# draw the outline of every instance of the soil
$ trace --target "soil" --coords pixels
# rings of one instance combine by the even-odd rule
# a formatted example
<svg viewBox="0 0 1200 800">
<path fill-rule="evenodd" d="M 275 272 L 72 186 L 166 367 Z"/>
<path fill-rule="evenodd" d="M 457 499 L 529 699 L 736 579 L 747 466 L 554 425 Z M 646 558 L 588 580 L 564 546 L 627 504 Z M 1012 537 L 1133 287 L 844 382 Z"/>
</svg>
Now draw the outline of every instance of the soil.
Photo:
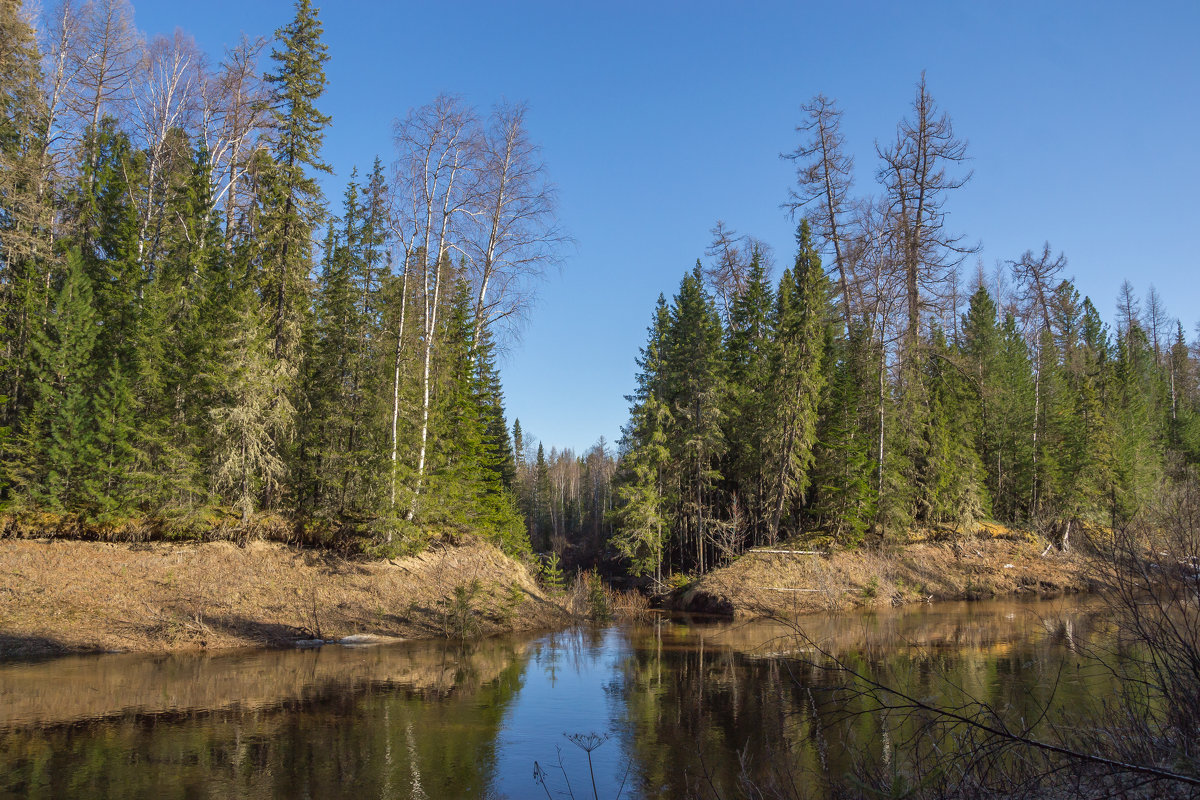
<svg viewBox="0 0 1200 800">
<path fill-rule="evenodd" d="M 1003 595 L 1049 596 L 1095 589 L 1094 571 L 1086 554 L 1076 551 L 1060 551 L 1030 537 L 996 538 L 986 534 L 965 541 L 949 542 L 930 541 L 816 554 L 785 552 L 750 552 L 671 594 L 666 606 L 674 610 L 739 617 L 768 617 L 865 606 L 892 606 L 921 601 L 979 599 Z M 761 550 L 805 550 L 805 545 L 792 543 Z"/>
<path fill-rule="evenodd" d="M 260 646 L 291 646 L 302 640 L 336 640 L 351 636 L 415 638 L 486 636 L 498 632 L 562 627 L 570 616 L 538 586 L 527 567 L 486 542 L 462 536 L 457 544 L 438 542 L 419 555 L 386 560 L 341 557 L 327 552 L 271 542 L 252 542 L 242 546 L 230 542 L 138 544 L 47 539 L 0 539 L 0 660 L 88 652 L 125 651 L 173 651 Z"/>
</svg>

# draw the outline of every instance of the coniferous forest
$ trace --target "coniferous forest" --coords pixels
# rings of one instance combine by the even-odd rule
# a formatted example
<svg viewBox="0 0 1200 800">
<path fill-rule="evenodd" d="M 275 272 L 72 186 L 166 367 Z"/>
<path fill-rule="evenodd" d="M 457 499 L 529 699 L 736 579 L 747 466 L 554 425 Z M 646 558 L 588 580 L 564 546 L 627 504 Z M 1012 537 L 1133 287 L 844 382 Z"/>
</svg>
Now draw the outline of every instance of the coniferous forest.
<svg viewBox="0 0 1200 800">
<path fill-rule="evenodd" d="M 979 247 L 948 227 L 946 208 L 969 177 L 965 142 L 932 98 L 922 75 L 911 108 L 888 144 L 877 144 L 874 195 L 854 195 L 855 165 L 845 151 L 839 106 L 820 94 L 805 107 L 799 148 L 784 156 L 796 164 L 796 184 L 786 204 L 798 221 L 794 256 L 776 283 L 769 274 L 770 250 L 717 224 L 707 261 L 686 274 L 671 302 L 660 296 L 651 318 L 621 449 L 614 544 L 636 572 L 661 577 L 667 571 L 701 572 L 727 562 L 745 549 L 808 533 L 850 548 L 865 541 L 905 541 L 916 533 L 963 537 L 985 518 L 1040 533 L 1067 549 L 1073 527 L 1124 525 L 1151 501 L 1193 474 L 1200 449 L 1197 349 L 1152 287 L 1142 301 L 1128 282 L 1120 287 L 1114 328 L 1071 282 L 1065 257 L 1045 244 L 991 270 L 969 260 Z"/>
<path fill-rule="evenodd" d="M 421 531 L 442 528 L 477 530 L 513 551 L 528 550 L 528 532 L 514 493 L 515 465 L 496 364 L 496 346 L 524 313 L 541 271 L 556 260 L 555 198 L 519 105 L 500 105 L 484 113 L 446 95 L 396 121 L 394 164 L 368 156 L 335 202 L 322 195 L 322 140 L 331 118 L 321 111 L 328 55 L 318 10 L 304 0 L 272 39 L 249 39 L 211 60 L 185 34 L 144 40 L 124 0 L 57 4 L 38 19 L 18 0 L 0 2 L 0 236 L 2 316 L 0 502 L 12 509 L 73 515 L 93 525 L 148 518 L 184 530 L 215 518 L 281 516 L 322 542 L 420 543 Z"/>
<path fill-rule="evenodd" d="M 538 281 L 568 239 L 556 220 L 555 194 L 518 104 L 481 111 L 445 94 L 397 119 L 392 157 L 368 155 L 336 200 L 321 193 L 326 48 L 318 11 L 305 0 L 271 39 L 246 37 L 219 58 L 207 58 L 185 34 L 145 40 L 122 0 L 58 4 L 36 20 L 19 0 L 0 1 L 0 335 L 0 503 L 12 512 L 52 514 L 104 527 L 145 519 L 172 531 L 278 519 L 310 542 L 419 547 L 432 530 L 476 530 L 514 552 L 571 552 L 574 563 L 618 562 L 636 575 L 707 571 L 747 548 L 815 532 L 848 546 L 929 529 L 954 536 L 986 518 L 1038 530 L 1066 546 L 1073 527 L 1128 520 L 1146 499 L 1189 474 L 1200 455 L 1196 350 L 1153 289 L 1142 299 L 1124 284 L 1111 322 L 1071 283 L 1066 258 L 1045 244 L 989 271 L 972 259 L 979 246 L 949 225 L 946 211 L 970 176 L 965 143 L 920 78 L 910 109 L 864 179 L 845 150 L 839 106 L 821 95 L 805 106 L 788 209 L 796 222 L 795 247 L 779 277 L 770 247 L 718 224 L 704 258 L 652 312 L 627 426 L 616 453 L 602 440 L 584 454 L 545 448 L 505 416 L 496 352 L 526 316 Z"/>
</svg>

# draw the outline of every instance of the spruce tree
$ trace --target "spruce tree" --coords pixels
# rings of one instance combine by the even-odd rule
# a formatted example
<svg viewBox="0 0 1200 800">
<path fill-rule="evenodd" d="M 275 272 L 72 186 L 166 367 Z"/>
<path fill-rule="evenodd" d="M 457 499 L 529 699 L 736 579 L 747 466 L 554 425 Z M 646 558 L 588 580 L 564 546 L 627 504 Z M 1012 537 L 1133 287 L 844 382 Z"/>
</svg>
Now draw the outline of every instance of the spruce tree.
<svg viewBox="0 0 1200 800">
<path fill-rule="evenodd" d="M 668 470 L 670 454 L 667 445 L 667 431 L 671 423 L 669 408 L 663 400 L 663 381 L 666 368 L 664 346 L 670 320 L 665 298 L 659 295 L 647 342 L 638 359 L 639 370 L 636 393 L 625 398 L 631 403 L 629 423 L 623 429 L 621 471 L 617 490 L 618 508 L 616 514 L 619 524 L 612 538 L 613 543 L 628 562 L 630 571 L 635 575 L 655 574 L 656 581 L 661 581 L 664 555 L 672 525 L 664 482 L 664 473 Z"/>
<path fill-rule="evenodd" d="M 552 491 L 548 467 L 545 456 L 543 445 L 539 442 L 535 460 L 533 482 L 533 517 L 537 535 L 535 545 L 542 553 L 552 550 L 552 536 L 554 532 L 551 513 Z"/>
<path fill-rule="evenodd" d="M 0 1 L 0 336 L 0 427 L 14 431 L 21 415 L 32 403 L 30 368 L 32 359 L 31 346 L 49 297 L 50 274 L 56 271 L 51 249 L 53 211 L 49 201 L 41 155 L 45 146 L 43 136 L 46 111 L 41 85 L 40 59 L 34 33 L 18 0 Z M 0 460 L 16 456 L 0 442 Z"/>
<path fill-rule="evenodd" d="M 330 172 L 330 168 L 319 158 L 322 139 L 330 118 L 315 107 L 325 88 L 324 66 L 328 58 L 326 45 L 321 41 L 323 26 L 310 0 L 297 0 L 294 19 L 276 33 L 278 45 L 270 54 L 276 69 L 265 78 L 272 86 L 271 109 L 273 128 L 270 162 L 263 176 L 263 210 L 261 223 L 263 251 L 261 283 L 264 310 L 270 321 L 271 356 L 279 363 L 275 380 L 279 393 L 273 402 L 271 444 L 281 459 L 292 432 L 295 384 L 300 369 L 307 311 L 310 305 L 311 237 L 324 214 L 321 190 L 313 172 Z M 265 502 L 274 503 L 269 483 Z"/>
<path fill-rule="evenodd" d="M 321 41 L 323 26 L 310 0 L 297 0 L 294 20 L 275 34 L 279 46 L 270 53 L 276 70 L 265 78 L 273 86 L 271 104 L 273 123 L 272 157 L 274 164 L 269 176 L 268 201 L 263 224 L 268 246 L 264 297 L 271 311 L 273 356 L 280 360 L 296 359 L 303 311 L 307 295 L 305 280 L 310 267 L 310 236 L 323 215 L 322 196 L 318 182 L 308 171 L 331 172 L 319 156 L 325 129 L 332 119 L 319 111 L 315 105 L 324 93 L 326 80 L 324 70 L 328 58 L 326 45 Z"/>
<path fill-rule="evenodd" d="M 829 382 L 822 400 L 818 437 L 813 468 L 813 486 L 814 500 L 811 514 L 842 544 L 852 546 L 860 542 L 874 523 L 878 501 L 875 477 L 878 466 L 873 456 L 876 439 L 874 408 L 869 393 L 878 383 L 877 370 L 878 361 L 871 332 L 858 322 L 851 326 L 848 338 L 837 341 L 827 355 L 833 365 Z"/>
<path fill-rule="evenodd" d="M 787 516 L 805 505 L 817 434 L 818 410 L 825 382 L 824 365 L 827 331 L 832 314 L 828 281 L 814 246 L 807 220 L 802 220 L 797 232 L 797 252 L 793 269 L 785 272 L 779 288 L 775 356 L 769 390 L 775 410 L 768 435 L 772 448 L 768 455 L 770 489 L 769 537 L 777 539 Z"/>
<path fill-rule="evenodd" d="M 929 405 L 922 458 L 917 465 L 917 482 L 919 494 L 918 519 L 930 525 L 951 525 L 960 533 L 970 532 L 974 522 L 987 513 L 988 503 L 983 483 L 983 469 L 971 435 L 969 395 L 964 375 L 954 363 L 952 351 L 941 329 L 935 326 L 925 351 L 924 389 Z"/>
<path fill-rule="evenodd" d="M 18 476 L 24 493 L 35 502 L 56 509 L 92 511 L 97 507 L 99 452 L 96 441 L 96 415 L 92 400 L 96 353 L 100 332 L 91 284 L 79 251 L 73 250 L 68 254 L 66 275 L 55 296 L 45 329 L 40 331 L 33 345 L 34 406 L 22 432 L 23 457 Z"/>
<path fill-rule="evenodd" d="M 730 413 L 726 438 L 729 445 L 727 478 L 734 496 L 745 511 L 751 540 L 756 544 L 762 541 L 770 518 L 768 480 L 766 459 L 770 446 L 767 440 L 770 430 L 769 419 L 773 409 L 772 400 L 762 389 L 770 384 L 775 344 L 775 295 L 758 252 L 751 261 L 745 290 L 734 299 L 730 315 L 731 328 L 728 334 L 729 384 Z"/>
<path fill-rule="evenodd" d="M 679 466 L 678 488 L 673 499 L 677 505 L 677 521 L 681 527 L 681 542 L 691 563 L 703 573 L 708 563 L 710 529 L 719 507 L 715 491 L 721 478 L 719 466 L 726 444 L 722 428 L 725 412 L 727 379 L 722 327 L 715 304 L 705 289 L 701 267 L 698 261 L 695 267 L 683 280 L 669 312 L 669 324 L 664 340 L 664 400 L 671 413 L 672 424 L 667 435 L 669 452 Z"/>
</svg>

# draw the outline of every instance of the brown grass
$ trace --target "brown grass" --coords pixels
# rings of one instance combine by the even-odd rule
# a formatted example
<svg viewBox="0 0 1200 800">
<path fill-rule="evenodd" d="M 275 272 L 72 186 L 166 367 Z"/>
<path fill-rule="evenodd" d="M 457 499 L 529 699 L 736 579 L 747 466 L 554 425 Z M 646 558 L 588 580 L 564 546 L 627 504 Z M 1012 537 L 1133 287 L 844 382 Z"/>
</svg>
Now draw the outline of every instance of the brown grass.
<svg viewBox="0 0 1200 800">
<path fill-rule="evenodd" d="M 679 610 L 754 617 L 850 608 L 856 606 L 890 606 L 925 600 L 977 599 L 1002 595 L 1023 594 L 1042 596 L 1087 590 L 1093 586 L 1086 559 L 1079 554 L 1051 549 L 1042 556 L 1046 544 L 1034 537 L 993 526 L 966 540 L 953 542 L 925 541 L 817 555 L 747 554 L 725 568 L 713 572 L 672 595 L 669 605 Z"/>
<path fill-rule="evenodd" d="M 87 651 L 139 651 L 286 645 L 303 638 L 335 639 L 354 634 L 409 638 L 447 635 L 456 589 L 479 581 L 470 606 L 474 632 L 483 635 L 509 630 L 539 629 L 561 624 L 566 614 L 544 594 L 526 567 L 483 541 L 464 536 L 456 546 L 441 541 L 417 556 L 373 561 L 267 542 L 252 542 L 243 547 L 227 542 L 180 544 L 142 544 L 14 539 L 0 540 L 0 658 Z"/>
</svg>

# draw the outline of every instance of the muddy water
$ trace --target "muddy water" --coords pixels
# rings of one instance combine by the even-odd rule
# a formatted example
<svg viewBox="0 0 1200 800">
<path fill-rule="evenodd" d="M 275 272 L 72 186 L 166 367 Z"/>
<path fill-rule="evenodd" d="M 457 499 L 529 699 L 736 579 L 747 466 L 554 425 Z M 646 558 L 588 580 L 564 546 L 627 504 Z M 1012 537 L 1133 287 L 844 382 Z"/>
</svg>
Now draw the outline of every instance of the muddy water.
<svg viewBox="0 0 1200 800">
<path fill-rule="evenodd" d="M 1103 698 L 1112 688 L 1111 680 L 1078 646 L 1105 624 L 1104 617 L 1077 600 L 930 605 L 890 611 L 802 618 L 805 639 L 787 625 L 668 619 L 466 644 L 418 643 L 361 648 L 159 656 L 109 655 L 0 665 L 0 796 L 38 797 L 477 798 L 547 796 L 533 778 L 535 761 L 546 770 L 550 795 L 590 797 L 593 773 L 600 798 L 674 798 L 701 783 L 728 797 L 743 770 L 761 784 L 785 776 L 805 783 L 822 770 L 847 770 L 857 754 L 885 751 L 904 731 L 871 712 L 825 702 L 837 676 L 826 669 L 829 653 L 860 670 L 904 685 L 922 697 L 956 699 L 964 691 L 1015 717 L 1034 715 L 1045 702 L 1073 710 Z M 591 770 L 585 752 L 563 734 L 595 734 Z"/>
</svg>

